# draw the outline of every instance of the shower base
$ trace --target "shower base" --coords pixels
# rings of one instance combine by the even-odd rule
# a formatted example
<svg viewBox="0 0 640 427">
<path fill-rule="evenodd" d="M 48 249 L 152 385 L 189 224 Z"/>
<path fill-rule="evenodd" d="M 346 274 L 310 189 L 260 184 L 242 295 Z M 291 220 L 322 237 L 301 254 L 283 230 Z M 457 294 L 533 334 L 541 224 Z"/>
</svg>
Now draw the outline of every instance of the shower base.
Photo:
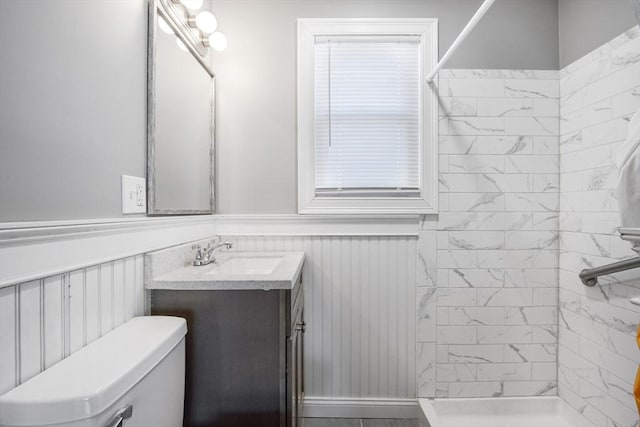
<svg viewBox="0 0 640 427">
<path fill-rule="evenodd" d="M 491 398 L 439 399 L 419 399 L 419 415 L 420 427 L 541 427 L 584 427 L 584 423 L 578 413 L 558 397 L 524 397 L 522 398 Z"/>
</svg>

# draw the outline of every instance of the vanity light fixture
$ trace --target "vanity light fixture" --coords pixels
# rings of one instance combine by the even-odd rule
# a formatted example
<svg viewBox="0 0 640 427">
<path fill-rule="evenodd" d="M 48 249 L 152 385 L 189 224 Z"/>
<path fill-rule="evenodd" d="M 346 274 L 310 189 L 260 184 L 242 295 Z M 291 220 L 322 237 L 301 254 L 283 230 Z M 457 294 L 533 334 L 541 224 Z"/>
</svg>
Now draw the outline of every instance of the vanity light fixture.
<svg viewBox="0 0 640 427">
<path fill-rule="evenodd" d="M 226 37 L 224 33 L 220 32 L 214 32 L 208 37 L 207 41 L 210 47 L 211 47 L 216 51 L 223 51 L 226 47 L 228 42 Z"/>
<path fill-rule="evenodd" d="M 186 42 L 179 48 L 183 49 L 188 44 L 190 50 L 205 58 L 209 52 L 209 47 L 216 51 L 222 51 L 227 47 L 228 41 L 225 35 L 221 31 L 216 31 L 218 24 L 216 17 L 211 11 L 201 11 L 196 14 L 195 12 L 203 6 L 203 0 L 159 0 L 165 12 L 164 17 L 167 21 L 171 21 L 171 26 L 164 20 L 159 21 L 159 26 L 163 31 L 168 33 L 174 29 L 179 30 Z"/>
<path fill-rule="evenodd" d="M 202 33 L 206 34 L 210 34 L 216 31 L 217 25 L 217 20 L 215 16 L 211 12 L 207 11 L 202 11 L 194 18 L 195 25 Z M 191 25 L 191 18 L 189 22 Z"/>
<path fill-rule="evenodd" d="M 186 52 L 190 52 L 189 51 L 187 47 L 184 43 L 180 38 L 176 38 L 176 42 L 179 49 Z"/>
<path fill-rule="evenodd" d="M 203 0 L 180 0 L 180 4 L 181 3 L 187 8 L 191 10 L 199 10 L 203 5 Z"/>
<path fill-rule="evenodd" d="M 165 20 L 165 19 L 160 16 L 158 16 L 158 25 L 161 30 L 165 33 L 170 35 L 175 34 L 173 30 Z"/>
</svg>

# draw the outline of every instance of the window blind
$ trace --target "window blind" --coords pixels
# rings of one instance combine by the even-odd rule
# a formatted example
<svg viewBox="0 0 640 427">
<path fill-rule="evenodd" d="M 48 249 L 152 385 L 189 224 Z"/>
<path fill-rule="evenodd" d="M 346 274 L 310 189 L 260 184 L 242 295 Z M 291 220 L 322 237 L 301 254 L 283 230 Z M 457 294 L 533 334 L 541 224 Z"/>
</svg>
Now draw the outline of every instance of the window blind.
<svg viewBox="0 0 640 427">
<path fill-rule="evenodd" d="M 383 37 L 342 36 L 338 39 L 327 37 L 315 37 L 315 173 L 316 195 L 339 196 L 413 196 L 419 191 L 420 173 L 420 47 L 418 38 L 393 36 Z"/>
</svg>

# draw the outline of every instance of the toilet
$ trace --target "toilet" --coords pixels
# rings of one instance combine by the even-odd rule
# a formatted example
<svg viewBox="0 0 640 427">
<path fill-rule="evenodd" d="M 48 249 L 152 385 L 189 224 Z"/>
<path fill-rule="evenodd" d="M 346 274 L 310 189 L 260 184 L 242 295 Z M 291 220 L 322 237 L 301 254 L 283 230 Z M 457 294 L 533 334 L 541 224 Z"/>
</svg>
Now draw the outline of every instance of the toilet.
<svg viewBox="0 0 640 427">
<path fill-rule="evenodd" d="M 0 397 L 0 427 L 64 426 L 77 427 L 181 427 L 183 422 L 185 363 L 185 337 L 187 330 L 186 322 L 183 318 L 164 316 L 147 316 L 134 318 L 15 388 Z"/>
</svg>

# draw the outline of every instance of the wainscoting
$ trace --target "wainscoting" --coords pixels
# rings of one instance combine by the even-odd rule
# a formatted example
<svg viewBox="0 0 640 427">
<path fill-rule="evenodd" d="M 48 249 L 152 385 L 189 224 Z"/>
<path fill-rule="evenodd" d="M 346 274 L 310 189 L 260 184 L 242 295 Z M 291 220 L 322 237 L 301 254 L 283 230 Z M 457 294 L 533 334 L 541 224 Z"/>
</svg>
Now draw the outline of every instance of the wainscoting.
<svg viewBox="0 0 640 427">
<path fill-rule="evenodd" d="M 143 315 L 145 311 L 143 253 L 169 246 L 206 237 L 215 234 L 215 224 L 211 217 L 184 217 L 180 218 L 145 218 L 77 221 L 73 222 L 0 223 L 0 393 L 6 392 L 135 316 Z"/>
<path fill-rule="evenodd" d="M 143 255 L 138 255 L 66 273 L 7 287 L 0 289 L 0 394 L 18 385 L 93 341 L 133 317 L 143 315 L 145 306 L 143 268 Z"/>
<path fill-rule="evenodd" d="M 135 221 L 124 223 L 25 225 L 20 228 L 0 223 L 0 335 L 0 392 L 5 392 L 82 347 L 132 317 L 146 312 L 142 258 L 143 253 L 220 234 L 234 242 L 234 250 L 303 250 L 307 255 L 304 272 L 307 331 L 305 352 L 307 395 L 311 416 L 374 416 L 411 417 L 415 415 L 416 373 L 416 270 L 418 223 L 416 217 L 380 218 L 313 218 L 290 215 L 208 217 Z M 23 257 L 28 253 L 37 255 L 28 264 Z"/>
<path fill-rule="evenodd" d="M 416 398 L 415 322 L 416 302 L 416 236 L 239 236 L 227 235 L 223 237 L 234 242 L 234 250 L 303 250 L 306 254 L 303 278 L 305 289 L 305 315 L 307 330 L 305 337 L 305 393 L 308 398 L 322 397 L 383 398 Z"/>
</svg>

